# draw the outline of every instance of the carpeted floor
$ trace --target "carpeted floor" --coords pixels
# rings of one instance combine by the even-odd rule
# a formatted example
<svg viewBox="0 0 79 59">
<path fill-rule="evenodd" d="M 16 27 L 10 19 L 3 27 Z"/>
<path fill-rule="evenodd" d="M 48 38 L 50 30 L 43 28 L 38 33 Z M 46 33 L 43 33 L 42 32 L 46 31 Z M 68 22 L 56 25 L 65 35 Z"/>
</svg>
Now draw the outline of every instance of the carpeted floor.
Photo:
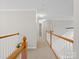
<svg viewBox="0 0 79 59">
<path fill-rule="evenodd" d="M 37 44 L 37 49 L 31 50 L 28 51 L 28 59 L 56 59 L 56 58 L 52 51 L 48 45 L 45 40 L 40 39 Z"/>
</svg>

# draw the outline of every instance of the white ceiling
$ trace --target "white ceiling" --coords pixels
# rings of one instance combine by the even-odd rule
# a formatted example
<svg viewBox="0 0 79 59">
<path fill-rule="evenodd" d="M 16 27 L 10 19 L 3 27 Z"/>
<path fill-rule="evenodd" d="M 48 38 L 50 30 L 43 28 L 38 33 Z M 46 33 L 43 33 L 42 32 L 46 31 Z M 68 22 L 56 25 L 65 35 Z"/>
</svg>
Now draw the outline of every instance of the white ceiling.
<svg viewBox="0 0 79 59">
<path fill-rule="evenodd" d="M 55 17 L 72 17 L 73 15 L 73 0 L 0 0 L 0 9 L 37 9 L 37 12 L 42 14 L 46 14 L 48 19 L 52 19 L 53 17 L 57 18 Z"/>
</svg>

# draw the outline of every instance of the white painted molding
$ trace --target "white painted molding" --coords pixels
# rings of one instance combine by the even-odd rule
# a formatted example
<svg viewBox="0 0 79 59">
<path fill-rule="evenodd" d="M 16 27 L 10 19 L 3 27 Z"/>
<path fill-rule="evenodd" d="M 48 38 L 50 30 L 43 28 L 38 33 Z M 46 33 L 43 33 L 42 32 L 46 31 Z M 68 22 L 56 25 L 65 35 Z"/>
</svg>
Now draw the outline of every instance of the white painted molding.
<svg viewBox="0 0 79 59">
<path fill-rule="evenodd" d="M 0 11 L 36 11 L 38 9 L 0 9 Z"/>
<path fill-rule="evenodd" d="M 36 49 L 38 47 L 28 47 L 28 49 Z"/>
</svg>

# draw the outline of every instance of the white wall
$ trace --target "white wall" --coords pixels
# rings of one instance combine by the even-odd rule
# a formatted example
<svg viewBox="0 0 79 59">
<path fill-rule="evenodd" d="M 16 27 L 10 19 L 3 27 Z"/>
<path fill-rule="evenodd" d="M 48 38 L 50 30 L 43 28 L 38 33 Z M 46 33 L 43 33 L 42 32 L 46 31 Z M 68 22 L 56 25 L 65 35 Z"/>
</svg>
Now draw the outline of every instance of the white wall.
<svg viewBox="0 0 79 59">
<path fill-rule="evenodd" d="M 68 32 L 69 32 L 66 28 L 70 27 L 74 27 L 74 21 L 72 20 L 48 20 L 42 24 L 43 26 L 43 31 L 42 29 L 43 35 L 43 39 L 46 39 L 46 31 L 50 31 L 50 30 L 55 32 L 56 33 L 60 35 L 64 35 Z"/>
<path fill-rule="evenodd" d="M 46 29 L 49 31 L 50 30 L 55 32 L 59 34 L 63 34 L 67 32 L 67 29 L 66 28 L 75 26 L 74 25 L 74 21 L 72 20 L 47 20 L 49 21 L 45 22 L 45 27 L 48 27 Z"/>
<path fill-rule="evenodd" d="M 38 11 L 36 12 L 40 13 L 44 14 L 43 13 L 47 15 L 48 19 L 50 18 L 51 19 L 54 17 L 68 17 L 73 15 L 73 0 L 0 0 L 0 9 L 37 9 Z"/>
<path fill-rule="evenodd" d="M 75 54 L 76 56 L 77 57 L 73 59 L 79 59 L 79 0 L 74 0 L 74 20 L 75 24 L 74 22 L 75 30 L 74 38 L 75 40 L 75 45 L 74 43 L 75 50 L 77 54 Z"/>
<path fill-rule="evenodd" d="M 47 12 L 49 17 L 52 19 L 54 17 L 64 17 L 73 16 L 73 0 L 48 0 L 46 7 L 47 5 L 47 10 L 50 12 Z M 49 16 L 50 15 L 52 16 Z"/>
<path fill-rule="evenodd" d="M 0 11 L 0 35 L 3 35 L 13 33 L 20 32 L 20 36 L 22 36 L 23 33 L 25 33 L 27 37 L 28 41 L 28 44 L 30 48 L 36 48 L 38 36 L 38 24 L 36 22 L 36 11 L 34 10 L 29 10 L 31 11 L 27 10 L 25 11 Z M 20 39 L 21 39 L 21 38 L 20 37 Z"/>
<path fill-rule="evenodd" d="M 55 33 L 56 32 L 58 34 L 62 35 L 66 33 L 67 32 L 69 31 L 65 28 L 72 27 L 73 27 L 73 22 L 74 24 L 73 20 L 54 20 L 56 21 L 52 21 L 53 25 L 53 29 Z"/>
</svg>

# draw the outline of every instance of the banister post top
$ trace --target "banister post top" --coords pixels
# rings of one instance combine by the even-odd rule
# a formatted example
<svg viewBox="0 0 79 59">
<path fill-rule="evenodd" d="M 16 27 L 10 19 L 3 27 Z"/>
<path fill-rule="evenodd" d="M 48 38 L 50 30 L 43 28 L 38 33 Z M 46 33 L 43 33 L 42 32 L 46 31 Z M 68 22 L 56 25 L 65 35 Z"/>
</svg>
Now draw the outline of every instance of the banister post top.
<svg viewBox="0 0 79 59">
<path fill-rule="evenodd" d="M 27 40 L 26 36 L 23 36 L 23 40 L 22 38 L 23 43 L 22 44 L 23 48 L 26 48 L 27 44 L 27 43 L 26 39 Z"/>
<path fill-rule="evenodd" d="M 19 35 L 19 32 L 15 33 L 18 35 Z"/>
<path fill-rule="evenodd" d="M 25 41 L 27 39 L 26 36 L 23 36 L 23 41 Z"/>
</svg>

